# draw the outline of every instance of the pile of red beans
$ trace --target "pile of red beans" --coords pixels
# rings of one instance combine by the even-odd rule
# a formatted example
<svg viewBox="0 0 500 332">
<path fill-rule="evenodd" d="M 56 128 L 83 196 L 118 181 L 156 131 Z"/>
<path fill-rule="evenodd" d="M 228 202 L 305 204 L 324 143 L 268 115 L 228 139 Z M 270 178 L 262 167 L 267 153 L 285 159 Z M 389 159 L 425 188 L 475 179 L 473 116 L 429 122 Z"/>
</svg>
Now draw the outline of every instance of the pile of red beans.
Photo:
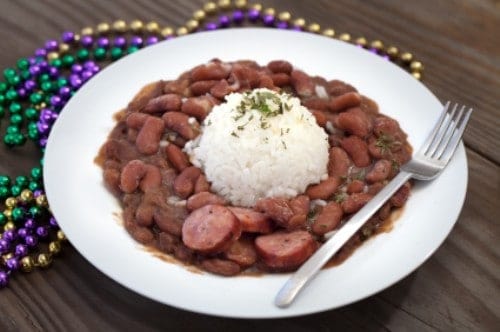
<svg viewBox="0 0 500 332">
<path fill-rule="evenodd" d="M 124 227 L 136 241 L 173 256 L 179 261 L 219 275 L 236 275 L 243 271 L 260 271 L 273 272 L 294 270 L 310 257 L 322 242 L 325 234 L 338 228 L 374 196 L 399 171 L 399 167 L 411 158 L 411 147 L 397 121 L 380 113 L 375 102 L 360 94 L 350 85 L 338 80 L 327 80 L 296 69 L 286 61 L 272 61 L 263 67 L 253 61 L 222 62 L 216 59 L 185 72 L 176 80 L 154 82 L 144 87 L 125 109 L 117 114 L 117 123 L 100 151 L 98 161 L 103 168 L 105 184 L 122 203 Z M 257 88 L 265 88 L 288 93 L 300 98 L 302 104 L 310 110 L 317 122 L 329 136 L 328 178 L 317 184 L 310 185 L 305 192 L 292 199 L 276 197 L 261 199 L 251 208 L 233 206 L 222 197 L 211 191 L 211 186 L 201 169 L 193 166 L 182 149 L 186 143 L 201 134 L 201 124 L 214 105 L 224 102 L 224 97 L 233 92 L 245 92 Z M 340 261 L 346 257 L 363 241 L 378 231 L 390 217 L 392 209 L 403 207 L 409 195 L 410 186 L 407 182 L 337 254 L 334 260 Z"/>
</svg>

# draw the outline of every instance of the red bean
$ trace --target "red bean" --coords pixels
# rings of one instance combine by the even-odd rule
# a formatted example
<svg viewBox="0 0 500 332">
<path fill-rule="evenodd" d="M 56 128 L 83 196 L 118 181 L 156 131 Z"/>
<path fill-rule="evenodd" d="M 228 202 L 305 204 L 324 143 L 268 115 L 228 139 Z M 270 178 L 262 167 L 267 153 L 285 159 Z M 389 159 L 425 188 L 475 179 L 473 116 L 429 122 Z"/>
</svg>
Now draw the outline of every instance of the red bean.
<svg viewBox="0 0 500 332">
<path fill-rule="evenodd" d="M 179 238 L 171 234 L 164 232 L 160 232 L 158 236 L 158 245 L 160 250 L 168 254 L 172 254 L 178 259 L 183 262 L 189 262 L 193 260 L 193 252 L 182 243 Z"/>
<path fill-rule="evenodd" d="M 387 202 L 378 210 L 377 214 L 378 218 L 383 221 L 389 218 L 391 210 L 391 204 L 388 202 Z"/>
<path fill-rule="evenodd" d="M 326 205 L 325 205 L 315 220 L 312 225 L 312 229 L 313 233 L 319 235 L 323 235 L 337 228 L 342 220 L 343 215 L 343 211 L 339 203 L 334 202 L 330 202 Z"/>
<path fill-rule="evenodd" d="M 274 73 L 276 74 L 271 74 L 270 76 L 272 80 L 274 85 L 280 87 L 287 86 L 285 85 L 290 85 L 291 80 L 290 75 L 283 73 Z"/>
<path fill-rule="evenodd" d="M 163 83 L 162 81 L 158 81 L 149 84 L 145 86 L 135 95 L 133 99 L 128 105 L 127 110 L 130 112 L 137 112 L 143 109 L 149 100 L 158 96 L 162 94 Z"/>
<path fill-rule="evenodd" d="M 337 147 L 332 147 L 329 152 L 329 156 L 328 171 L 329 176 L 346 177 L 348 173 L 349 168 L 352 163 L 346 151 L 341 148 Z"/>
<path fill-rule="evenodd" d="M 393 206 L 398 207 L 398 208 L 403 206 L 406 202 L 409 196 L 411 186 L 409 182 L 406 182 L 402 187 L 398 189 L 394 195 L 390 198 L 390 202 Z"/>
<path fill-rule="evenodd" d="M 164 131 L 165 127 L 164 121 L 157 117 L 149 116 L 144 123 L 137 136 L 136 140 L 136 144 L 138 151 L 144 154 L 150 155 L 156 153 L 159 148 L 159 143 Z"/>
<path fill-rule="evenodd" d="M 209 92 L 212 87 L 217 83 L 220 81 L 216 80 L 203 80 L 205 81 L 200 81 L 194 82 L 191 84 L 190 89 L 193 95 L 196 96 L 204 95 Z"/>
<path fill-rule="evenodd" d="M 181 97 L 177 94 L 166 94 L 152 99 L 147 103 L 142 112 L 146 113 L 150 113 L 174 111 L 179 111 L 182 103 Z"/>
<path fill-rule="evenodd" d="M 319 199 L 326 200 L 330 198 L 334 193 L 337 189 L 341 182 L 340 177 L 333 176 L 326 179 L 315 185 L 311 185 L 307 188 L 306 193 L 311 200 Z"/>
<path fill-rule="evenodd" d="M 311 77 L 305 73 L 299 70 L 293 70 L 291 73 L 291 83 L 295 90 L 297 94 L 301 97 L 309 97 L 315 94 L 315 86 Z"/>
<path fill-rule="evenodd" d="M 191 92 L 189 88 L 190 83 L 189 79 L 185 78 L 185 79 L 164 82 L 163 91 L 166 95 L 171 93 L 181 95 L 179 96 L 189 97 Z"/>
<path fill-rule="evenodd" d="M 341 141 L 341 145 L 343 149 L 347 152 L 357 167 L 366 167 L 371 164 L 371 160 L 366 142 L 357 136 L 353 135 L 345 138 Z"/>
<path fill-rule="evenodd" d="M 385 186 L 383 182 L 377 182 L 368 186 L 368 190 L 367 193 L 374 196 L 375 195 Z"/>
<path fill-rule="evenodd" d="M 148 228 L 146 227 L 138 226 L 137 224 L 129 222 L 125 222 L 125 227 L 128 232 L 132 237 L 133 239 L 142 244 L 146 245 L 151 244 L 154 240 L 154 235 L 152 231 Z"/>
<path fill-rule="evenodd" d="M 135 113 L 130 113 L 126 118 L 126 123 L 129 128 L 139 129 L 143 126 L 145 122 L 149 117 L 147 114 L 134 112 Z"/>
<path fill-rule="evenodd" d="M 213 96 L 221 100 L 223 100 L 225 96 L 235 91 L 240 87 L 238 86 L 240 85 L 232 86 L 225 80 L 221 80 L 211 88 L 210 93 Z M 237 86 L 236 90 L 235 88 Z"/>
<path fill-rule="evenodd" d="M 135 213 L 135 217 L 136 223 L 140 226 L 144 227 L 148 227 L 152 226 L 154 221 L 153 218 L 153 214 L 155 207 L 155 206 L 151 204 L 143 203 L 138 206 L 136 211 Z"/>
<path fill-rule="evenodd" d="M 360 109 L 361 108 L 355 107 L 357 108 L 352 108 L 345 112 L 341 112 L 338 116 L 335 125 L 337 127 L 361 138 L 364 138 L 371 134 L 372 128 L 372 124 L 371 120 L 367 114 Z"/>
<path fill-rule="evenodd" d="M 147 192 L 160 186 L 162 181 L 162 176 L 160 171 L 158 167 L 151 165 L 146 165 L 145 172 L 145 174 L 141 181 L 139 186 L 143 192 Z"/>
<path fill-rule="evenodd" d="M 376 102 L 369 98 L 364 96 L 361 96 L 361 104 L 360 106 L 364 112 L 365 111 L 368 114 L 373 115 L 377 115 L 379 112 L 378 106 Z"/>
<path fill-rule="evenodd" d="M 197 122 L 193 124 L 189 124 L 189 116 L 183 113 L 179 112 L 166 112 L 162 117 L 165 123 L 165 127 L 176 132 L 184 138 L 188 140 L 192 140 L 198 135 L 199 131 L 199 125 Z"/>
<path fill-rule="evenodd" d="M 195 182 L 194 193 L 197 193 L 206 191 L 210 191 L 210 185 L 206 178 L 207 177 L 203 174 L 201 174 Z"/>
<path fill-rule="evenodd" d="M 356 180 L 351 181 L 347 187 L 347 193 L 349 194 L 362 192 L 364 188 L 365 185 L 363 181 L 359 180 L 356 179 Z"/>
<path fill-rule="evenodd" d="M 258 87 L 261 88 L 266 88 L 271 90 L 275 90 L 277 88 L 274 84 L 273 80 L 272 79 L 269 75 L 265 74 L 261 73 L 263 74 L 259 74 L 259 82 Z"/>
<path fill-rule="evenodd" d="M 201 96 L 189 98 L 183 103 L 181 108 L 182 112 L 190 116 L 195 117 L 198 121 L 202 122 L 212 109 L 215 104 L 218 103 L 216 99 L 210 96 Z"/>
<path fill-rule="evenodd" d="M 272 73 L 281 73 L 290 74 L 292 71 L 293 67 L 289 62 L 281 60 L 275 60 L 268 63 L 267 66 Z"/>
<path fill-rule="evenodd" d="M 153 217 L 154 221 L 159 229 L 164 232 L 180 237 L 182 233 L 182 225 L 184 221 L 187 216 L 187 210 L 183 207 L 179 206 L 175 206 L 168 204 L 161 204 L 161 206 L 157 206 L 153 213 Z"/>
<path fill-rule="evenodd" d="M 380 159 L 391 159 L 392 157 L 392 153 L 389 148 L 382 146 L 384 145 L 381 146 L 380 142 L 373 136 L 371 136 L 368 140 L 368 147 L 369 153 L 373 158 Z"/>
<path fill-rule="evenodd" d="M 165 147 L 165 151 L 168 159 L 172 165 L 176 170 L 180 172 L 182 171 L 190 165 L 188 158 L 184 152 L 177 146 L 174 144 L 169 144 Z"/>
<path fill-rule="evenodd" d="M 338 80 L 330 80 L 332 81 L 328 81 L 327 87 L 326 87 L 328 94 L 334 97 L 342 95 L 351 92 L 357 92 L 357 90 L 352 86 L 342 81 Z"/>
<path fill-rule="evenodd" d="M 341 204 L 343 211 L 347 214 L 355 213 L 356 212 L 362 208 L 373 196 L 367 193 L 356 193 L 349 195 Z"/>
<path fill-rule="evenodd" d="M 390 161 L 383 159 L 381 159 L 376 162 L 370 171 L 366 174 L 365 178 L 368 183 L 373 183 L 383 181 L 388 177 L 391 171 L 391 169 L 392 165 Z"/>
<path fill-rule="evenodd" d="M 119 193 L 120 191 L 120 172 L 116 169 L 109 168 L 104 170 L 103 175 L 104 181 L 108 189 L 115 193 Z"/>
<path fill-rule="evenodd" d="M 373 131 L 377 137 L 383 136 L 387 136 L 395 141 L 403 142 L 406 138 L 406 135 L 401 129 L 397 121 L 386 116 L 379 116 L 375 118 L 374 123 Z"/>
<path fill-rule="evenodd" d="M 350 92 L 343 94 L 332 99 L 328 105 L 329 109 L 334 112 L 339 112 L 348 108 L 360 106 L 361 100 L 361 95 L 356 92 Z"/>
<path fill-rule="evenodd" d="M 289 220 L 286 226 L 286 230 L 293 230 L 298 229 L 305 228 L 305 224 L 307 220 L 307 215 L 309 211 L 309 206 L 310 200 L 308 196 L 304 195 L 300 195 L 290 200 L 290 206 L 294 214 Z"/>
<path fill-rule="evenodd" d="M 230 260 L 226 260 L 217 258 L 212 258 L 208 259 L 203 259 L 201 262 L 201 267 L 205 270 L 212 273 L 224 276 L 233 276 L 238 274 L 241 270 L 240 265 Z"/>
<path fill-rule="evenodd" d="M 182 198 L 186 198 L 193 193 L 196 180 L 200 176 L 201 172 L 199 168 L 191 166 L 184 169 L 175 179 L 173 184 L 173 188 L 175 192 L 178 196 Z"/>
<path fill-rule="evenodd" d="M 231 71 L 231 65 L 223 63 L 213 62 L 207 63 L 209 64 L 200 65 L 196 67 L 191 70 L 191 77 L 192 81 L 220 80 L 228 77 Z"/>
<path fill-rule="evenodd" d="M 186 207 L 189 211 L 193 211 L 206 205 L 212 204 L 219 205 L 226 205 L 225 199 L 213 193 L 208 192 L 204 191 L 202 192 L 198 192 L 191 196 L 187 200 Z"/>
<path fill-rule="evenodd" d="M 324 112 L 318 110 L 312 109 L 309 111 L 312 113 L 316 120 L 316 122 L 319 126 L 324 127 L 326 126 L 327 119 Z"/>
<path fill-rule="evenodd" d="M 243 91 L 254 88 L 258 87 L 260 82 L 260 78 L 259 74 L 256 70 L 249 67 L 238 64 L 234 64 L 232 71 L 228 80 L 228 83 L 237 83 L 239 86 L 239 91 Z"/>
<path fill-rule="evenodd" d="M 133 160 L 128 162 L 123 169 L 121 174 L 120 185 L 121 190 L 126 193 L 131 193 L 135 191 L 138 187 L 140 182 L 144 176 L 146 172 L 146 164 L 139 160 Z"/>
<path fill-rule="evenodd" d="M 303 106 L 304 106 L 309 109 L 312 110 L 312 109 L 322 111 L 327 111 L 328 109 L 328 103 L 329 103 L 328 99 L 326 99 L 315 97 L 311 97 L 302 101 Z"/>
</svg>

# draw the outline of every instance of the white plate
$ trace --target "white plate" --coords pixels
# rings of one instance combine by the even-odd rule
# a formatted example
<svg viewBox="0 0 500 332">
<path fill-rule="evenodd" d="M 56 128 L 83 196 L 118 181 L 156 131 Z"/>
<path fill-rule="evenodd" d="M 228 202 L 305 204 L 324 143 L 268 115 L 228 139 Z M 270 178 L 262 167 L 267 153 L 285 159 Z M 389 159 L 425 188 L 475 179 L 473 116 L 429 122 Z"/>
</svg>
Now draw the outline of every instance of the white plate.
<svg viewBox="0 0 500 332">
<path fill-rule="evenodd" d="M 416 186 L 401 216 L 390 233 L 382 234 L 367 242 L 340 266 L 323 270 L 289 309 L 278 309 L 273 304 L 273 297 L 290 275 L 241 276 L 226 278 L 204 273 L 194 273 L 179 265 L 165 262 L 153 256 L 132 240 L 114 216 L 120 209 L 115 199 L 103 186 L 102 171 L 93 161 L 114 125 L 112 114 L 125 107 L 141 86 L 159 79 L 174 79 L 182 72 L 216 57 L 225 60 L 252 59 L 264 64 L 273 59 L 285 59 L 312 75 L 320 75 L 328 79 L 341 79 L 357 87 L 360 92 L 377 101 L 382 112 L 396 118 L 407 133 L 412 146 L 418 148 L 442 109 L 440 102 L 427 88 L 395 65 L 358 47 L 317 35 L 268 29 L 233 29 L 216 32 L 198 33 L 158 44 L 126 57 L 107 68 L 80 89 L 67 105 L 52 129 L 45 155 L 44 177 L 47 194 L 53 213 L 70 241 L 85 258 L 104 273 L 121 284 L 145 296 L 166 304 L 195 312 L 228 317 L 265 318 L 303 315 L 339 307 L 364 298 L 382 290 L 403 278 L 423 263 L 440 245 L 452 229 L 463 203 L 467 182 L 467 165 L 464 147 L 460 146 L 454 159 L 441 176 L 432 182 Z"/>
</svg>

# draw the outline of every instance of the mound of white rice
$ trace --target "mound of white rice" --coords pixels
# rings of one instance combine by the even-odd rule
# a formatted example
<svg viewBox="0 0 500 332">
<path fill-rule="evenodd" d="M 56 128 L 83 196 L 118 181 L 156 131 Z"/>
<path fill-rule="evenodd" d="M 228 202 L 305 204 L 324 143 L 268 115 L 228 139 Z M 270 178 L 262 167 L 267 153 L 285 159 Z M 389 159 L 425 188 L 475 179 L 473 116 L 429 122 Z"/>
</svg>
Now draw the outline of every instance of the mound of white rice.
<svg viewBox="0 0 500 332">
<path fill-rule="evenodd" d="M 211 182 L 212 190 L 228 200 L 234 205 L 251 207 L 259 198 L 272 197 L 291 198 L 303 192 L 309 184 L 316 183 L 327 177 L 328 149 L 328 137 L 324 130 L 316 124 L 315 119 L 309 111 L 300 104 L 300 100 L 287 94 L 279 94 L 269 89 L 257 89 L 247 93 L 234 93 L 226 96 L 226 102 L 214 107 L 202 124 L 202 134 L 194 140 L 187 143 L 184 150 L 188 153 L 193 164 L 203 169 L 207 178 Z"/>
</svg>

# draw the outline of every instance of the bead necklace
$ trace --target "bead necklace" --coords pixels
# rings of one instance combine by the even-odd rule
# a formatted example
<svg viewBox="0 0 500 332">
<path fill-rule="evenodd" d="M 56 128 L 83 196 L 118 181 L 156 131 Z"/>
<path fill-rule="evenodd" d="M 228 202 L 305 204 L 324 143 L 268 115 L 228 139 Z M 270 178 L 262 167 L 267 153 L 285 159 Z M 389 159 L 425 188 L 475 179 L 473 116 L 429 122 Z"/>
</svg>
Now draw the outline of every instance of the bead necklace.
<svg viewBox="0 0 500 332">
<path fill-rule="evenodd" d="M 395 63 L 411 73 L 417 79 L 421 79 L 423 64 L 415 60 L 410 52 L 401 52 L 394 46 L 385 47 L 381 40 L 368 41 L 363 37 L 353 39 L 349 33 L 338 34 L 331 28 L 322 29 L 318 23 L 308 23 L 302 18 L 292 18 L 291 14 L 285 11 L 277 13 L 274 8 L 265 8 L 260 4 L 247 4 L 246 0 L 206 2 L 202 9 L 195 11 L 185 25 L 178 28 L 164 27 L 153 21 L 147 23 L 137 20 L 127 23 L 121 19 L 112 23 L 100 23 L 95 28 L 87 27 L 77 33 L 68 31 L 63 33 L 60 40 L 49 40 L 30 57 L 18 59 L 15 68 L 6 68 L 3 72 L 4 81 L 0 81 L 0 121 L 7 116 L 9 121 L 2 142 L 9 148 L 21 147 L 28 139 L 36 143 L 43 155 L 49 133 L 60 112 L 71 97 L 79 88 L 100 71 L 102 66 L 157 42 L 196 32 L 228 28 L 232 26 L 254 25 L 319 34 L 354 44 Z M 17 269 L 28 273 L 36 267 L 46 268 L 52 263 L 53 257 L 59 253 L 66 238 L 52 215 L 44 192 L 42 175 L 43 157 L 38 165 L 32 168 L 29 175 L 22 175 L 12 178 L 6 175 L 0 175 L 0 288 L 7 286 L 10 277 Z"/>
</svg>

